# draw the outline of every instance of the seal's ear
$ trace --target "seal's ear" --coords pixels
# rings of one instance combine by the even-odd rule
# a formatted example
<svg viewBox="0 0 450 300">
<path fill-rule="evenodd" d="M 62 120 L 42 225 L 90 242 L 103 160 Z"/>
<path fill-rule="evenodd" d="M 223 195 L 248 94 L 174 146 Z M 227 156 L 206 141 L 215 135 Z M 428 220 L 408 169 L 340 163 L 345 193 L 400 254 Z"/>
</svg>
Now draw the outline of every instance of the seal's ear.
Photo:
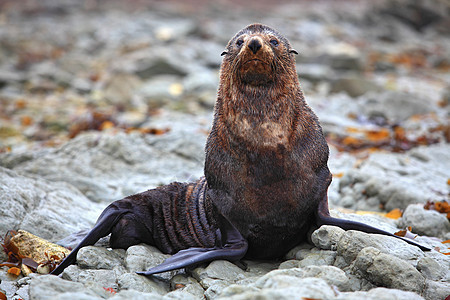
<svg viewBox="0 0 450 300">
<path fill-rule="evenodd" d="M 223 56 L 227 54 L 228 54 L 228 50 L 224 50 L 221 54 L 221 56 Z"/>
<path fill-rule="evenodd" d="M 297 55 L 298 55 L 298 51 L 292 48 L 290 50 L 289 48 L 289 53 L 293 53 Z"/>
</svg>

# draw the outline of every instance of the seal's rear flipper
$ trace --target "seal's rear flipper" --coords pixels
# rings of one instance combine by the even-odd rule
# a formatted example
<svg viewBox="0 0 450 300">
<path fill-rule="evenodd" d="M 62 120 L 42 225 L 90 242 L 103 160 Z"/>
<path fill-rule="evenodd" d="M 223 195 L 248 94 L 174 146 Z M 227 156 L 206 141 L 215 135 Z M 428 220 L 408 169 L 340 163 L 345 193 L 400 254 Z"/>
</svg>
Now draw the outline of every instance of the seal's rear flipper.
<svg viewBox="0 0 450 300">
<path fill-rule="evenodd" d="M 202 263 L 222 259 L 232 261 L 236 261 L 242 258 L 246 253 L 248 248 L 248 244 L 237 229 L 224 217 L 220 214 L 220 229 L 218 245 L 212 248 L 189 248 L 178 252 L 166 260 L 161 264 L 146 271 L 141 272 L 137 272 L 137 274 L 146 275 L 146 276 L 182 268 L 193 266 Z"/>
<path fill-rule="evenodd" d="M 326 195 L 320 203 L 316 212 L 316 221 L 318 226 L 325 225 L 333 225 L 341 228 L 345 230 L 356 230 L 368 233 L 381 234 L 401 239 L 408 243 L 418 247 L 424 251 L 432 251 L 429 247 L 424 246 L 410 239 L 394 235 L 394 234 L 371 226 L 363 223 L 342 219 L 335 218 L 331 217 L 328 208 L 328 203 Z"/>
<path fill-rule="evenodd" d="M 120 219 L 124 215 L 130 211 L 126 209 L 121 209 L 117 207 L 113 204 L 111 204 L 104 210 L 97 221 L 96 225 L 92 229 L 82 240 L 71 252 L 50 274 L 59 275 L 64 269 L 70 265 L 75 263 L 77 254 L 81 248 L 86 246 L 93 245 L 101 238 L 109 234 L 114 226 Z"/>
</svg>

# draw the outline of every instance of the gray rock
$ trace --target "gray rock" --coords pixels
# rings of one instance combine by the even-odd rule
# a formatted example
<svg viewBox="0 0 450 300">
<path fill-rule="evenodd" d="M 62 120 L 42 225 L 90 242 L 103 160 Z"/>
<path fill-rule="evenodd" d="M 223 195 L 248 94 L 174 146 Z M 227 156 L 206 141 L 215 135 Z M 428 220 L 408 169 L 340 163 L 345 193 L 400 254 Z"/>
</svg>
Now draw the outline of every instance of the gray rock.
<svg viewBox="0 0 450 300">
<path fill-rule="evenodd" d="M 186 76 L 183 81 L 183 86 L 186 93 L 198 93 L 202 91 L 209 90 L 216 91 L 219 83 L 218 73 L 207 69 L 191 73 Z M 215 102 L 215 96 L 214 99 Z"/>
<path fill-rule="evenodd" d="M 41 179 L 34 179 L 20 175 L 13 171 L 0 167 L 0 176 L 2 179 L 0 185 L 0 232 L 3 236 L 8 230 L 15 229 L 22 229 L 30 232 L 38 236 L 51 241 L 55 241 L 67 235 L 84 227 L 91 227 L 100 210 L 99 205 L 91 202 L 85 197 L 75 188 L 68 184 L 60 182 L 51 182 Z M 78 208 L 71 211 L 70 207 Z"/>
<path fill-rule="evenodd" d="M 115 268 L 123 269 L 123 262 L 125 255 L 125 250 L 121 249 L 114 249 L 102 247 L 87 246 L 80 249 L 77 255 L 77 263 L 81 268 L 96 269 L 104 269 L 111 270 Z"/>
<path fill-rule="evenodd" d="M 166 75 L 164 76 L 159 76 L 145 82 L 142 86 L 137 92 L 138 95 L 143 98 L 143 101 L 147 104 L 150 109 L 156 109 L 180 99 L 180 97 L 183 93 L 183 86 L 181 82 L 178 78 L 173 76 Z"/>
<path fill-rule="evenodd" d="M 167 75 L 184 76 L 188 73 L 184 68 L 177 64 L 172 61 L 166 57 L 161 56 L 156 58 L 141 59 L 136 65 L 135 74 L 144 80 L 148 80 L 152 77 L 160 75 Z"/>
<path fill-rule="evenodd" d="M 228 299 L 234 297 L 232 296 L 237 296 L 234 298 L 239 299 L 244 299 L 243 295 L 247 293 L 251 294 L 255 293 L 255 294 L 261 291 L 257 288 L 252 286 L 233 284 L 225 288 L 221 291 L 220 295 L 218 295 L 217 299 Z"/>
<path fill-rule="evenodd" d="M 298 73 L 300 82 L 303 83 L 303 80 L 306 80 L 316 84 L 323 81 L 330 81 L 333 75 L 333 71 L 328 65 L 320 64 L 299 64 L 296 69 Z"/>
<path fill-rule="evenodd" d="M 72 277 L 69 280 L 84 283 L 89 283 L 94 282 L 100 285 L 105 288 L 112 288 L 116 291 L 118 289 L 117 278 L 116 272 L 112 270 L 87 270 L 79 269 L 76 278 Z M 66 279 L 68 276 L 63 274 L 62 278 Z"/>
<path fill-rule="evenodd" d="M 443 299 L 447 299 L 447 298 L 450 294 L 450 283 L 448 282 L 442 282 L 436 281 L 426 280 L 426 285 L 423 294 L 423 296 L 428 300 Z"/>
<path fill-rule="evenodd" d="M 260 277 L 255 283 L 255 287 L 259 288 L 263 288 L 268 280 L 269 280 L 273 277 L 278 276 L 285 276 L 302 278 L 305 273 L 305 271 L 301 268 L 294 268 L 290 269 L 274 270 Z"/>
<path fill-rule="evenodd" d="M 360 253 L 363 248 L 369 247 L 373 247 L 382 252 L 408 261 L 413 264 L 417 264 L 417 261 L 424 256 L 423 252 L 418 248 L 406 242 L 394 237 L 376 234 L 369 234 L 358 231 L 350 230 L 344 233 L 338 243 L 337 251 L 338 255 L 342 256 L 345 260 L 348 263 L 352 262 Z"/>
<path fill-rule="evenodd" d="M 299 266 L 299 260 L 288 260 L 283 262 L 279 265 L 278 269 L 282 270 L 285 269 L 298 268 Z"/>
<path fill-rule="evenodd" d="M 173 299 L 186 300 L 197 300 L 204 299 L 203 294 L 199 297 L 200 296 L 196 296 L 186 291 L 182 290 L 176 290 L 170 292 L 165 295 L 164 295 L 163 299 Z"/>
<path fill-rule="evenodd" d="M 204 295 L 208 300 L 210 299 L 214 299 L 219 295 L 223 292 L 222 291 L 230 285 L 230 283 L 222 280 L 215 280 L 205 284 L 204 287 L 208 287 L 207 288 L 204 294 Z M 203 279 L 203 283 L 207 282 Z"/>
<path fill-rule="evenodd" d="M 405 299 L 416 300 L 424 300 L 424 298 L 415 293 L 407 291 L 404 291 L 396 289 L 389 289 L 381 287 L 375 288 L 367 292 L 361 291 L 357 292 L 345 293 L 341 293 L 334 299 L 339 300 L 358 300 L 362 299 L 369 300 L 401 300 Z"/>
<path fill-rule="evenodd" d="M 118 281 L 119 288 L 122 290 L 125 289 L 135 290 L 140 292 L 149 293 L 156 293 L 162 295 L 166 294 L 168 291 L 168 286 L 165 284 L 156 280 L 156 279 L 149 277 L 142 276 L 135 273 L 124 273 L 119 276 Z"/>
<path fill-rule="evenodd" d="M 129 107 L 133 99 L 133 96 L 142 84 L 141 80 L 135 75 L 123 72 L 118 72 L 111 75 L 107 80 L 103 89 L 103 95 L 109 103 L 117 105 L 125 105 L 125 107 Z"/>
<path fill-rule="evenodd" d="M 433 210 L 425 210 L 422 205 L 409 205 L 404 212 L 400 222 L 402 227 L 411 226 L 413 232 L 418 234 L 439 237 L 443 237 L 444 233 L 450 232 L 450 223 L 445 215 Z"/>
<path fill-rule="evenodd" d="M 30 282 L 29 291 L 30 300 L 50 299 L 54 299 L 58 296 L 60 300 L 67 296 L 72 295 L 77 295 L 76 298 L 65 298 L 66 299 L 90 299 L 98 299 L 104 296 L 104 292 L 103 288 L 99 286 L 91 289 L 87 287 L 81 283 L 64 280 L 58 277 L 50 275 L 45 275 L 34 279 Z"/>
<path fill-rule="evenodd" d="M 127 268 L 130 272 L 134 272 L 145 271 L 162 263 L 170 255 L 165 255 L 161 253 L 161 251 L 154 247 L 144 244 L 130 246 L 126 251 L 125 263 Z"/>
<path fill-rule="evenodd" d="M 358 97 L 363 95 L 369 92 L 380 92 L 381 88 L 375 83 L 369 80 L 359 77 L 345 77 L 336 80 L 331 83 L 331 87 L 330 92 L 333 93 L 345 92 L 352 97 Z"/>
<path fill-rule="evenodd" d="M 389 211 L 395 208 L 404 209 L 410 204 L 423 203 L 431 199 L 440 201 L 443 194 L 447 194 L 447 174 L 450 167 L 450 144 L 437 144 L 426 147 L 420 147 L 403 154 L 374 153 L 357 167 L 346 172 L 339 182 L 339 189 L 341 193 L 342 199 L 348 197 L 355 200 L 349 207 L 354 209 L 371 210 L 377 209 L 380 204 L 385 206 L 385 210 Z M 369 199 L 377 200 L 370 206 L 365 203 Z"/>
<path fill-rule="evenodd" d="M 359 270 L 363 272 L 364 276 L 375 284 L 385 286 L 385 287 L 399 289 L 421 293 L 425 285 L 425 278 L 421 275 L 419 271 L 406 261 L 398 258 L 392 255 L 386 254 L 375 248 L 371 247 L 366 247 L 360 251 L 355 261 L 355 265 Z"/>
<path fill-rule="evenodd" d="M 429 257 L 424 257 L 419 260 L 419 261 L 417 265 L 417 269 L 421 272 L 424 277 L 430 280 L 437 281 L 444 279 L 446 279 L 448 276 L 450 280 L 450 274 L 448 274 L 449 272 L 450 266 L 450 262 L 445 263 L 443 264 L 436 261 L 436 260 Z"/>
<path fill-rule="evenodd" d="M 134 290 L 129 289 L 131 290 L 122 290 L 110 298 L 107 299 L 114 300 L 128 300 L 132 299 L 149 300 L 160 300 L 165 299 L 163 296 L 157 293 L 149 293 L 141 292 Z"/>
<path fill-rule="evenodd" d="M 184 181 L 202 176 L 203 172 L 202 168 L 203 160 L 196 160 L 204 156 L 204 145 L 206 136 L 196 131 L 194 126 L 186 126 L 182 132 L 170 132 L 160 136 L 144 136 L 137 133 L 109 135 L 103 133 L 93 132 L 80 135 L 59 148 L 39 153 L 34 159 L 25 161 L 13 167 L 15 171 L 41 177 L 53 182 L 65 181 L 75 186 L 91 200 L 108 202 L 175 180 Z M 84 209 L 80 207 L 77 211 L 84 214 L 78 220 L 83 220 L 90 215 L 92 221 L 85 227 L 90 227 L 98 215 L 97 206 L 90 204 L 89 208 Z M 76 205 L 46 205 L 46 207 L 76 207 Z M 70 198 L 77 199 L 77 203 L 83 203 L 79 196 Z M 66 211 L 60 214 L 69 216 L 74 214 Z M 73 233 L 79 228 L 74 226 Z M 55 231 L 59 226 L 53 226 Z"/>
<path fill-rule="evenodd" d="M 321 249 L 328 250 L 336 250 L 338 242 L 342 235 L 345 231 L 340 228 L 335 226 L 323 225 L 312 233 L 311 238 L 312 243 L 317 247 Z"/>
<path fill-rule="evenodd" d="M 411 94 L 402 92 L 390 91 L 386 91 L 382 93 L 373 93 L 368 96 L 366 101 L 363 101 L 361 108 L 363 113 L 370 118 L 375 118 L 380 117 L 394 123 L 403 121 L 414 115 L 419 115 L 428 113 L 434 110 L 427 99 L 425 99 L 415 94 Z"/>
<path fill-rule="evenodd" d="M 318 250 L 320 251 L 313 251 L 301 259 L 298 264 L 299 267 L 304 267 L 312 265 L 320 266 L 325 265 L 333 265 L 334 262 L 337 254 L 336 251 L 322 250 Z"/>
<path fill-rule="evenodd" d="M 189 293 L 194 296 L 200 298 L 204 297 L 203 296 L 205 291 L 204 290 L 197 280 L 196 280 L 192 277 L 183 274 L 180 274 L 173 276 L 170 281 L 170 286 L 171 290 L 182 291 L 185 293 Z"/>
<path fill-rule="evenodd" d="M 299 245 L 290 250 L 285 256 L 286 259 L 299 259 L 297 255 L 299 252 L 304 253 L 309 253 L 310 251 L 313 247 L 311 244 L 307 243 L 303 243 Z"/>
<path fill-rule="evenodd" d="M 334 297 L 335 293 L 333 289 L 322 279 L 316 278 L 299 278 L 291 276 L 281 275 L 276 275 L 267 280 L 260 292 L 247 292 L 243 294 L 231 297 L 229 298 L 232 299 L 297 299 L 301 297 L 308 298 L 329 299 Z"/>
<path fill-rule="evenodd" d="M 306 278 L 311 277 L 324 279 L 328 284 L 332 286 L 336 286 L 340 291 L 350 291 L 350 284 L 349 279 L 346 275 L 344 271 L 336 267 L 332 266 L 307 266 L 303 268 L 304 272 L 303 277 Z"/>
<path fill-rule="evenodd" d="M 362 61 L 361 52 L 355 47 L 349 44 L 343 43 L 337 43 L 335 44 L 331 44 L 325 47 L 325 53 L 324 58 L 327 65 L 329 65 L 334 69 L 342 71 L 342 70 L 361 71 L 363 66 Z"/>
<path fill-rule="evenodd" d="M 237 266 L 229 261 L 221 260 L 217 260 L 212 262 L 205 268 L 200 267 L 193 270 L 192 274 L 194 278 L 196 278 L 200 283 L 206 279 L 212 279 L 223 280 L 229 282 L 234 282 L 241 279 L 245 278 L 245 272 Z"/>
</svg>

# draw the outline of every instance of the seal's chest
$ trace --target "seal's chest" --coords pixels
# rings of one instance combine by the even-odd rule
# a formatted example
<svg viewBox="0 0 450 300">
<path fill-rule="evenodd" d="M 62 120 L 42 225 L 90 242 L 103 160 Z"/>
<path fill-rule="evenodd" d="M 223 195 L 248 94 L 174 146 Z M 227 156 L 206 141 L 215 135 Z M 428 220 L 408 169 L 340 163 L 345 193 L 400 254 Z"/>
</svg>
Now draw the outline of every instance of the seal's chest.
<svg viewBox="0 0 450 300">
<path fill-rule="evenodd" d="M 275 121 L 268 119 L 261 120 L 256 118 L 238 115 L 231 120 L 231 129 L 236 138 L 253 147 L 261 148 L 272 148 L 276 149 L 280 147 L 286 147 L 289 141 L 289 132 L 284 122 Z"/>
</svg>

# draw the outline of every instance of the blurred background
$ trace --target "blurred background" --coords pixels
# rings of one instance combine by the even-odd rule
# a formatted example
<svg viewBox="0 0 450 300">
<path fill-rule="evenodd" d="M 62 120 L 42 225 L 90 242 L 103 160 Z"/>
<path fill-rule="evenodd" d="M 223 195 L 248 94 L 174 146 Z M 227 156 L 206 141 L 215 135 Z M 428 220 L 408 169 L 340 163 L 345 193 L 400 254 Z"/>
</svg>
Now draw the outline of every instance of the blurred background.
<svg viewBox="0 0 450 300">
<path fill-rule="evenodd" d="M 249 1 L 225 0 L 217 1 L 195 0 L 173 1 L 29 0 L 15 1 L 1 0 L 0 5 L 0 152 L 28 151 L 32 149 L 57 146 L 88 130 L 138 132 L 145 134 L 166 134 L 175 120 L 204 124 L 205 138 L 209 127 L 216 95 L 221 58 L 220 54 L 233 34 L 250 23 L 260 22 L 276 28 L 287 37 L 298 52 L 297 71 L 308 102 L 319 116 L 330 144 L 338 151 L 366 155 L 368 151 L 383 150 L 400 152 L 419 146 L 449 141 L 450 55 L 450 3 L 444 0 L 413 1 L 409 0 L 367 1 L 359 0 L 321 1 Z"/>
</svg>

